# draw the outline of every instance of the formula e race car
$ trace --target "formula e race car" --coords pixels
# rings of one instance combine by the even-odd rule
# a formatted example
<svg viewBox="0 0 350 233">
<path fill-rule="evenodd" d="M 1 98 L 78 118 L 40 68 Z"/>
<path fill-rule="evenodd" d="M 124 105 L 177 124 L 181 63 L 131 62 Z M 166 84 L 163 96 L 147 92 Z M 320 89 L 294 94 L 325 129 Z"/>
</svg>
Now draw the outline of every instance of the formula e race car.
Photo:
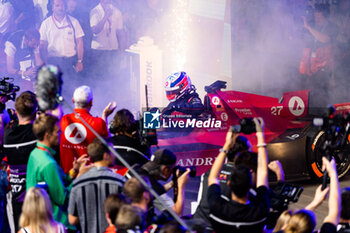
<svg viewBox="0 0 350 233">
<path fill-rule="evenodd" d="M 235 91 L 223 91 L 227 82 L 217 81 L 211 85 L 204 88 L 207 93 L 204 98 L 205 116 L 194 119 L 181 119 L 181 115 L 173 113 L 174 117 L 163 124 L 163 129 L 158 132 L 159 147 L 165 147 L 173 151 L 177 156 L 177 165 L 186 167 L 191 166 L 197 166 L 197 176 L 202 174 L 210 168 L 224 143 L 228 128 L 233 125 L 239 125 L 243 118 L 262 117 L 265 122 L 265 139 L 268 144 L 267 148 L 269 161 L 279 160 L 285 172 L 286 179 L 293 180 L 311 178 L 318 181 L 323 177 L 322 166 L 322 158 L 326 153 L 335 158 L 339 177 L 343 177 L 350 170 L 349 152 L 350 154 L 349 133 L 350 125 L 345 114 L 350 112 L 350 103 L 338 104 L 334 105 L 336 112 L 328 116 L 322 116 L 319 120 L 324 122 L 319 126 L 314 126 L 312 121 L 315 117 L 308 113 L 309 90 L 286 92 L 280 99 L 271 97 Z M 244 135 L 251 141 L 252 145 L 256 145 L 255 133 Z M 176 130 L 169 129 L 176 124 Z M 256 151 L 257 147 L 252 148 Z"/>
</svg>

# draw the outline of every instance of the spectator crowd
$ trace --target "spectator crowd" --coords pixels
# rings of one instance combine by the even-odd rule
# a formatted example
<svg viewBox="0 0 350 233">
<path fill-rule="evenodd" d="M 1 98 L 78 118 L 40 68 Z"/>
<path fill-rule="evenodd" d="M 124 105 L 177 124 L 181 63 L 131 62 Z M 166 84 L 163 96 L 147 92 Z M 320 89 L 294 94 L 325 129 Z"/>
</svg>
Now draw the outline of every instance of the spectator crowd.
<svg viewBox="0 0 350 233">
<path fill-rule="evenodd" d="M 194 215 L 184 215 L 185 191 L 189 176 L 190 168 L 180 174 L 176 166 L 177 156 L 168 149 L 158 149 L 151 155 L 148 147 L 140 140 L 133 115 L 126 108 L 117 111 L 111 123 L 111 127 L 107 129 L 107 119 L 115 110 L 117 104 L 111 103 L 104 109 L 102 118 L 93 116 L 88 112 L 92 109 L 93 94 L 89 86 L 81 86 L 75 89 L 72 100 L 75 106 L 74 113 L 64 114 L 59 109 L 38 112 L 37 96 L 31 91 L 22 92 L 15 100 L 15 111 L 8 122 L 4 121 L 2 129 L 3 140 L 2 165 L 7 169 L 8 177 L 1 177 L 2 190 L 1 203 L 4 208 L 1 213 L 1 232 L 171 232 L 314 232 L 316 224 L 315 210 L 328 196 L 328 213 L 323 221 L 320 232 L 347 232 L 349 228 L 349 189 L 340 190 L 335 160 L 323 159 L 323 169 L 328 172 L 330 179 L 329 187 L 322 189 L 320 185 L 315 192 L 314 199 L 303 209 L 295 211 L 288 209 L 288 205 L 281 208 L 272 201 L 276 189 L 270 184 L 268 179 L 269 169 L 275 173 L 279 184 L 285 184 L 282 164 L 278 161 L 268 161 L 264 131 L 264 122 L 262 118 L 254 118 L 257 141 L 257 153 L 251 152 L 252 145 L 245 137 L 229 130 L 223 146 L 219 151 L 215 161 L 210 170 L 202 175 L 198 206 Z M 109 149 L 113 147 L 118 150 L 122 158 L 126 160 L 141 177 L 135 177 Z M 42 66 L 37 74 L 61 75 L 50 66 Z M 104 141 L 96 137 L 92 130 L 96 131 L 104 137 Z M 169 189 L 174 189 L 175 199 L 168 194 Z M 2 111 L 2 118 L 6 120 L 6 111 Z M 181 217 L 183 222 L 178 222 L 175 216 Z M 152 195 L 151 187 L 157 195 Z M 6 104 L 6 98 L 1 101 Z M 86 121 L 92 129 L 86 126 Z"/>
<path fill-rule="evenodd" d="M 268 161 L 264 131 L 264 120 L 259 117 L 254 119 L 257 141 L 257 154 L 251 151 L 252 146 L 246 138 L 234 132 L 229 131 L 212 167 L 202 176 L 198 206 L 194 215 L 184 215 L 185 191 L 189 178 L 190 168 L 180 173 L 176 166 L 177 157 L 173 152 L 164 148 L 151 153 L 149 145 L 141 140 L 133 114 L 127 109 L 118 110 L 108 125 L 108 119 L 118 107 L 115 102 L 108 103 L 100 118 L 91 115 L 94 97 L 90 86 L 77 84 L 86 73 L 93 76 L 102 73 L 108 78 L 113 76 L 114 71 L 107 68 L 115 66 L 121 69 L 122 51 L 132 43 L 147 29 L 148 20 L 157 20 L 160 1 L 138 1 L 107 0 L 93 1 L 71 0 L 49 0 L 47 6 L 36 9 L 32 0 L 0 0 L 0 28 L 3 50 L 0 66 L 1 71 L 21 80 L 22 93 L 15 99 L 15 110 L 6 112 L 7 96 L 0 95 L 1 109 L 1 122 L 0 137 L 3 149 L 0 155 L 2 172 L 0 178 L 1 189 L 0 232 L 49 233 L 77 232 L 86 233 L 120 232 L 289 232 L 310 233 L 315 231 L 316 224 L 315 209 L 328 197 L 328 211 L 319 232 L 350 232 L 350 188 L 340 189 L 335 161 L 323 158 L 323 170 L 329 174 L 330 185 L 326 188 L 317 187 L 313 200 L 301 210 L 289 210 L 287 206 L 277 206 L 271 201 L 276 193 L 273 185 L 269 183 L 269 169 L 275 173 L 279 184 L 284 184 L 283 164 L 278 161 Z M 311 47 L 303 51 L 317 59 L 319 48 L 328 55 L 322 62 L 318 60 L 313 64 L 302 64 L 301 73 L 310 77 L 328 77 L 330 68 L 334 69 L 333 58 L 328 46 L 333 37 L 348 42 L 348 33 L 337 34 L 336 26 L 329 24 L 326 5 L 318 5 L 315 9 L 316 27 L 304 18 L 304 25 L 314 39 Z M 60 108 L 44 111 L 38 109 L 37 95 L 33 92 L 32 82 L 36 76 L 43 74 L 58 76 L 57 65 L 72 83 L 63 87 L 63 91 L 72 98 L 75 112 L 64 114 Z M 123 159 L 133 167 L 141 177 L 142 181 L 135 177 L 109 149 L 115 148 Z M 349 11 L 338 16 L 348 19 Z M 176 194 L 174 198 L 167 192 L 172 189 Z M 104 141 L 97 138 L 93 131 L 102 136 Z M 156 199 L 150 188 L 158 195 Z M 183 222 L 176 221 L 179 216 Z"/>
</svg>

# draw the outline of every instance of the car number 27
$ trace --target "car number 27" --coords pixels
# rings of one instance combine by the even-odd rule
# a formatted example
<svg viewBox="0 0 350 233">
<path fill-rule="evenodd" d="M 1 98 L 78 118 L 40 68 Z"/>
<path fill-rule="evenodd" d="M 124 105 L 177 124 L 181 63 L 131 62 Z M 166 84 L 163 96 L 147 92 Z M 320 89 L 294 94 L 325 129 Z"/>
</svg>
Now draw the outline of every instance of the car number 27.
<svg viewBox="0 0 350 233">
<path fill-rule="evenodd" d="M 283 108 L 283 106 L 275 106 L 271 107 L 271 114 L 274 115 L 280 115 L 281 111 Z"/>
</svg>

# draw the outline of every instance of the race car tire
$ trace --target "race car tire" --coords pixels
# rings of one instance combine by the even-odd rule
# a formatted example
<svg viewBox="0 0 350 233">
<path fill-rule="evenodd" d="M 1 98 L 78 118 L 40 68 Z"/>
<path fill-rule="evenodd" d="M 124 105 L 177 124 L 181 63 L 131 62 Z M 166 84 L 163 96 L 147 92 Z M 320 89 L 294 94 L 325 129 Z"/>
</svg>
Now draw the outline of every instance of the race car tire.
<svg viewBox="0 0 350 233">
<path fill-rule="evenodd" d="M 322 158 L 324 154 L 321 150 L 326 138 L 326 132 L 323 130 L 319 130 L 314 128 L 309 131 L 310 140 L 307 147 L 307 160 L 308 168 L 311 179 L 318 182 L 322 181 L 323 176 L 322 165 Z M 335 150 L 333 157 L 334 157 L 337 165 L 338 178 L 344 177 L 350 169 L 350 146 L 349 139 L 348 137 L 347 144 L 344 148 Z"/>
</svg>

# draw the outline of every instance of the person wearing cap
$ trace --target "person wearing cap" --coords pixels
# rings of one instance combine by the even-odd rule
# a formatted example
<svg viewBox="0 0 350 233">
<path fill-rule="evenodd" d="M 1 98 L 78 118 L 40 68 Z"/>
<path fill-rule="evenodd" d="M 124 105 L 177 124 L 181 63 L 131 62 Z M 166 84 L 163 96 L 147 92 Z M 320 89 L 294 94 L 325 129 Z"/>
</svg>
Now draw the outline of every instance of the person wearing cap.
<svg viewBox="0 0 350 233">
<path fill-rule="evenodd" d="M 163 186 L 159 181 L 167 181 L 171 176 L 176 163 L 176 157 L 174 153 L 167 149 L 160 149 L 155 152 L 151 157 L 150 161 L 143 165 L 141 169 L 140 173 L 148 177 L 152 187 L 157 193 L 161 198 L 162 202 L 166 204 L 170 208 L 177 214 L 180 216 L 182 216 L 184 201 L 184 194 L 185 186 L 188 181 L 188 175 L 190 171 L 188 168 L 187 171 L 177 178 L 178 194 L 175 204 L 173 200 L 167 193 L 173 186 L 173 182 L 171 181 Z M 153 203 L 154 207 L 161 212 L 166 211 L 165 207 L 161 204 L 159 200 L 155 199 Z"/>
<path fill-rule="evenodd" d="M 76 159 L 87 153 L 87 147 L 96 137 L 85 125 L 82 121 L 75 116 L 75 113 L 79 114 L 97 133 L 103 137 L 108 137 L 107 120 L 108 115 L 112 113 L 116 106 L 115 103 L 108 105 L 104 110 L 102 118 L 92 116 L 90 113 L 93 101 L 93 94 L 91 88 L 88 86 L 79 86 L 74 92 L 72 100 L 75 106 L 74 113 L 68 114 L 63 116 L 60 122 L 60 124 L 62 131 L 60 147 L 60 166 L 63 168 L 64 172 L 68 172 L 72 167 L 72 162 Z"/>
</svg>

